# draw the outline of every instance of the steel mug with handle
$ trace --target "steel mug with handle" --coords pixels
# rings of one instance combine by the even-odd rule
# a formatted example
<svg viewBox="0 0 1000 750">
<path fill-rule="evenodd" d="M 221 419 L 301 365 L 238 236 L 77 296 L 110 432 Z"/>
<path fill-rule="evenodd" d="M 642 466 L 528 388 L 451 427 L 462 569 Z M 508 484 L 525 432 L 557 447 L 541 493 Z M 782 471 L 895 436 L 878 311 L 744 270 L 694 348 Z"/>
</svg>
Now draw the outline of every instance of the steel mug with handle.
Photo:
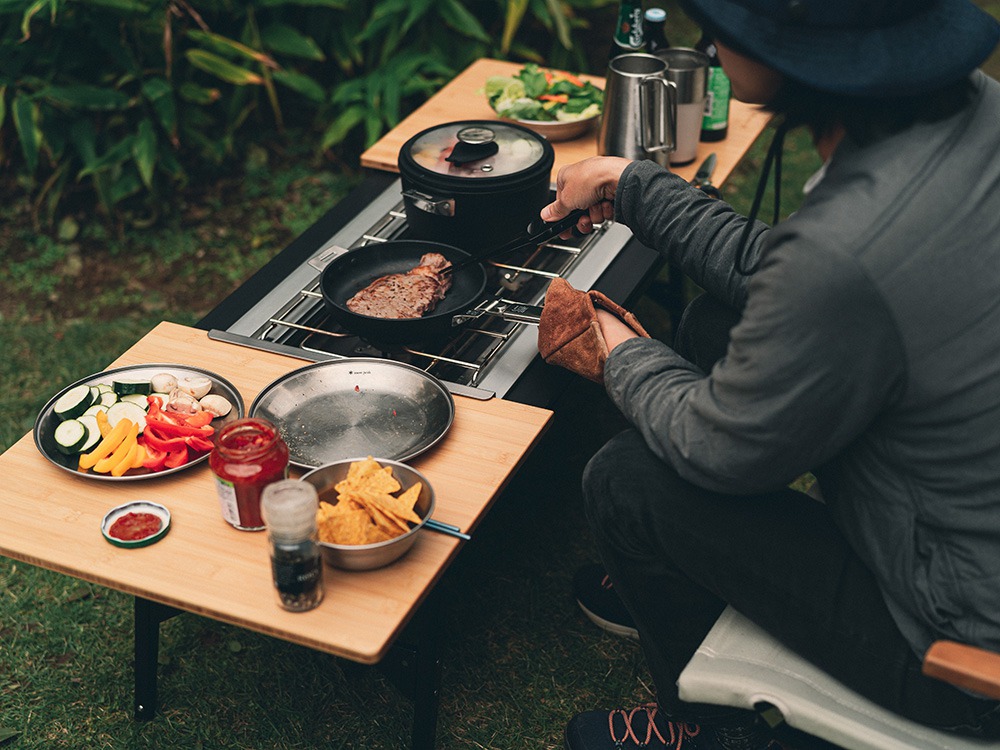
<svg viewBox="0 0 1000 750">
<path fill-rule="evenodd" d="M 598 153 L 634 159 L 649 159 L 669 169 L 670 154 L 676 149 L 677 86 L 666 78 L 667 63 L 658 57 L 642 53 L 632 53 L 615 57 L 609 63 L 604 96 L 604 104 L 598 134 Z"/>
</svg>

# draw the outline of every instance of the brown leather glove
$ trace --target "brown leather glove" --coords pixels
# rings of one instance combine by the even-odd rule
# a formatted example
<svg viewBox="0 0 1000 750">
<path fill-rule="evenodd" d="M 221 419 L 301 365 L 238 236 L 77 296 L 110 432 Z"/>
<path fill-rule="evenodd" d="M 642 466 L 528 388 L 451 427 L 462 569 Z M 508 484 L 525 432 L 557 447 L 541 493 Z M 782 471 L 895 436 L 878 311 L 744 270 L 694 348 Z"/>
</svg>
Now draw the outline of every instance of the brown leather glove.
<svg viewBox="0 0 1000 750">
<path fill-rule="evenodd" d="M 539 324 L 538 339 L 538 350 L 546 362 L 564 367 L 597 383 L 603 383 L 603 370 L 609 351 L 597 319 L 596 306 L 614 314 L 640 336 L 650 337 L 634 315 L 598 291 L 583 292 L 575 289 L 564 279 L 556 278 L 551 283 L 547 292 Z"/>
</svg>

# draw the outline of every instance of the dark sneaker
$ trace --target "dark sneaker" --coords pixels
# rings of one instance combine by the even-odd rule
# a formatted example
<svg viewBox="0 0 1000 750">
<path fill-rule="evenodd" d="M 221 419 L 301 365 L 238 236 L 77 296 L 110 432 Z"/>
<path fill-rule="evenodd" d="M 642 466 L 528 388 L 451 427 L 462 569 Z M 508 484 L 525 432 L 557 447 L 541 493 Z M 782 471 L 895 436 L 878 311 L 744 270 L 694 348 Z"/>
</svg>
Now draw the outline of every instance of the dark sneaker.
<svg viewBox="0 0 1000 750">
<path fill-rule="evenodd" d="M 713 728 L 685 722 L 671 721 L 660 714 L 655 704 L 647 704 L 630 709 L 617 709 L 610 711 L 592 711 L 579 714 L 571 719 L 565 730 L 565 750 L 711 750 L 788 750 L 771 737 L 765 726 L 756 720 L 746 725 Z"/>
<path fill-rule="evenodd" d="M 707 747 L 699 742 L 701 728 L 697 725 L 670 721 L 659 714 L 655 703 L 630 709 L 618 709 L 610 711 L 592 711 L 579 714 L 571 719 L 565 730 L 565 750 L 621 750 L 642 748 L 650 750 L 698 750 Z"/>
<path fill-rule="evenodd" d="M 600 627 L 612 633 L 638 639 L 638 633 L 632 618 L 614 589 L 611 581 L 601 564 L 591 564 L 578 569 L 574 577 L 573 586 L 574 595 L 578 604 L 587 617 Z"/>
</svg>

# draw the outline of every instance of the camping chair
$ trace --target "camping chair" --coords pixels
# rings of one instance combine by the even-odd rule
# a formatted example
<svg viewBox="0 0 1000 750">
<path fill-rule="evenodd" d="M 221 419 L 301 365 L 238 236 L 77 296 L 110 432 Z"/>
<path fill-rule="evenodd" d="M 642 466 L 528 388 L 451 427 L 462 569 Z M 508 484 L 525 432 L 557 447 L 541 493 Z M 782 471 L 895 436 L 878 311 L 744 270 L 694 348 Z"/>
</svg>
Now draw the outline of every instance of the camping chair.
<svg viewBox="0 0 1000 750">
<path fill-rule="evenodd" d="M 730 607 L 726 608 L 680 676 L 678 683 L 682 700 L 761 710 L 762 706 L 774 706 L 788 726 L 850 750 L 980 750 L 999 747 L 997 742 L 971 739 L 931 729 L 902 718 L 858 695 L 785 647 Z M 925 655 L 923 673 L 1000 701 L 1000 654 L 948 641 L 936 641 Z"/>
</svg>

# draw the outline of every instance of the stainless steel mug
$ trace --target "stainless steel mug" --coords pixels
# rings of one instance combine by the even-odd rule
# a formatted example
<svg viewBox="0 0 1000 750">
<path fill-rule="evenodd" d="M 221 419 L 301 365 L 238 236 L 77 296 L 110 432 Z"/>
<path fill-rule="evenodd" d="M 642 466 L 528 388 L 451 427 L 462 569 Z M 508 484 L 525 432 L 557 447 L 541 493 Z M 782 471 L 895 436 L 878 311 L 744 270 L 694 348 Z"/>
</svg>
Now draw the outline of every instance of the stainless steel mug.
<svg viewBox="0 0 1000 750">
<path fill-rule="evenodd" d="M 676 85 L 676 131 L 675 148 L 670 155 L 670 163 L 676 165 L 691 163 L 696 158 L 707 92 L 709 66 L 710 62 L 708 56 L 697 50 L 686 48 L 667 48 L 657 52 L 656 56 L 668 63 L 665 77 Z"/>
<path fill-rule="evenodd" d="M 670 154 L 675 148 L 676 120 L 676 85 L 666 79 L 667 63 L 658 57 L 642 53 L 631 53 L 614 57 L 609 63 L 605 86 L 603 111 L 598 132 L 598 153 L 636 159 L 650 159 L 669 169 Z"/>
</svg>

